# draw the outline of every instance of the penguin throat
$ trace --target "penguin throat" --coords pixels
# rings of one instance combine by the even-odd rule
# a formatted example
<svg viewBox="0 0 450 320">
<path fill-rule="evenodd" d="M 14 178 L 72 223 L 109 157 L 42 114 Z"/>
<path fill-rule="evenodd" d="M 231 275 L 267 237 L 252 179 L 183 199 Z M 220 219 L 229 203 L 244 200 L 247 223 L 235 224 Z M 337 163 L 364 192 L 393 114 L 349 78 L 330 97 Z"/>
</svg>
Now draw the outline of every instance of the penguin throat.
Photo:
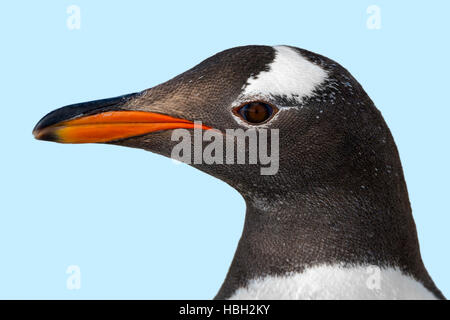
<svg viewBox="0 0 450 320">
<path fill-rule="evenodd" d="M 376 195 L 367 196 L 363 190 L 352 194 L 344 190 L 325 188 L 297 194 L 295 199 L 286 199 L 277 209 L 273 202 L 269 207 L 261 207 L 256 199 L 247 199 L 247 210 L 243 233 L 225 281 L 216 298 L 229 298 L 237 288 L 243 287 L 252 279 L 270 276 L 282 276 L 293 273 L 300 273 L 310 266 L 343 264 L 348 265 L 371 265 L 383 268 L 397 268 L 403 272 L 413 276 L 430 289 L 434 286 L 423 265 L 420 255 L 416 231 L 409 205 L 401 202 L 395 202 L 395 197 L 388 202 L 376 201 Z"/>
</svg>

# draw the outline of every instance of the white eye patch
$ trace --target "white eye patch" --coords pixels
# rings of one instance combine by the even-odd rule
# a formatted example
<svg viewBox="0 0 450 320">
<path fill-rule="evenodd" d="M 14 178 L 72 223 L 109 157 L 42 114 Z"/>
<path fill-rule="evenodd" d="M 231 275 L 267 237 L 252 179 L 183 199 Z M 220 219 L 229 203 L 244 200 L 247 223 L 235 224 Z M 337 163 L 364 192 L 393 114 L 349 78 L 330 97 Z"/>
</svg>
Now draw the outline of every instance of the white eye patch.
<svg viewBox="0 0 450 320">
<path fill-rule="evenodd" d="M 311 62 L 294 49 L 284 46 L 275 46 L 275 59 L 269 66 L 269 70 L 261 72 L 257 75 L 248 79 L 247 83 L 244 87 L 241 97 L 262 96 L 268 96 L 273 95 L 284 96 L 298 100 L 300 102 L 304 99 L 312 95 L 314 90 L 324 82 L 327 78 L 327 72 L 317 65 Z"/>
</svg>

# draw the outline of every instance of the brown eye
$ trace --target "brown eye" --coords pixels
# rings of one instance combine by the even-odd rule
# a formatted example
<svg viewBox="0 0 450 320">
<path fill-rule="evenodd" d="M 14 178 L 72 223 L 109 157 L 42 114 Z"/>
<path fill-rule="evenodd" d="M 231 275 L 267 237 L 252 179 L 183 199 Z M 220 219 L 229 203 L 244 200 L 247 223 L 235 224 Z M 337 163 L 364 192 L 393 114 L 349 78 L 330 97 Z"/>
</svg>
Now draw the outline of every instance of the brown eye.
<svg viewBox="0 0 450 320">
<path fill-rule="evenodd" d="M 273 107 L 268 104 L 261 102 L 252 102 L 244 105 L 240 107 L 236 110 L 237 114 L 241 116 L 244 120 L 250 123 L 255 123 L 253 124 L 261 123 L 265 121 L 271 117 L 274 112 Z"/>
</svg>

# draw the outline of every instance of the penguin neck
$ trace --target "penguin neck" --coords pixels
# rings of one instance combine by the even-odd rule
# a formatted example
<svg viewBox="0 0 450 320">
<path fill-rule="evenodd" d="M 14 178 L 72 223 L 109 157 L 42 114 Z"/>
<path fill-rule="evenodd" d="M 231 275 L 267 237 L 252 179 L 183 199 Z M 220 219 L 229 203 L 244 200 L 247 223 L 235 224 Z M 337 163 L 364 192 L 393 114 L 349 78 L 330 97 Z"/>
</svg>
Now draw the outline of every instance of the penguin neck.
<svg viewBox="0 0 450 320">
<path fill-rule="evenodd" d="M 349 265 L 393 267 L 413 276 L 431 290 L 435 288 L 421 260 L 416 231 L 409 204 L 407 194 L 403 195 L 403 201 L 393 192 L 386 190 L 387 195 L 381 197 L 384 201 L 377 201 L 377 194 L 367 195 L 367 189 L 344 190 L 330 186 L 326 188 L 312 188 L 298 192 L 288 199 L 279 199 L 272 205 L 262 205 L 258 199 L 246 199 L 247 207 L 243 232 L 232 263 L 225 280 L 216 298 L 221 299 L 230 297 L 238 288 L 245 287 L 249 280 L 270 276 L 281 276 L 294 273 L 301 273 L 310 266 L 323 265 Z"/>
</svg>

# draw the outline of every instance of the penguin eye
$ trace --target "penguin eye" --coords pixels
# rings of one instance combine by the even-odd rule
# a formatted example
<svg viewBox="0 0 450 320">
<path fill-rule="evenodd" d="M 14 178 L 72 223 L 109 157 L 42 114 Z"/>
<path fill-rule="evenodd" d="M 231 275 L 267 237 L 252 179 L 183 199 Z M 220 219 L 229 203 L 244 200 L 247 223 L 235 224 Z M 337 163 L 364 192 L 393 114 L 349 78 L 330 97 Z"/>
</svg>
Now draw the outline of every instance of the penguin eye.
<svg viewBox="0 0 450 320">
<path fill-rule="evenodd" d="M 269 104 L 261 102 L 250 102 L 238 107 L 233 110 L 236 114 L 246 121 L 253 124 L 258 124 L 264 122 L 270 118 L 277 110 Z"/>
</svg>

